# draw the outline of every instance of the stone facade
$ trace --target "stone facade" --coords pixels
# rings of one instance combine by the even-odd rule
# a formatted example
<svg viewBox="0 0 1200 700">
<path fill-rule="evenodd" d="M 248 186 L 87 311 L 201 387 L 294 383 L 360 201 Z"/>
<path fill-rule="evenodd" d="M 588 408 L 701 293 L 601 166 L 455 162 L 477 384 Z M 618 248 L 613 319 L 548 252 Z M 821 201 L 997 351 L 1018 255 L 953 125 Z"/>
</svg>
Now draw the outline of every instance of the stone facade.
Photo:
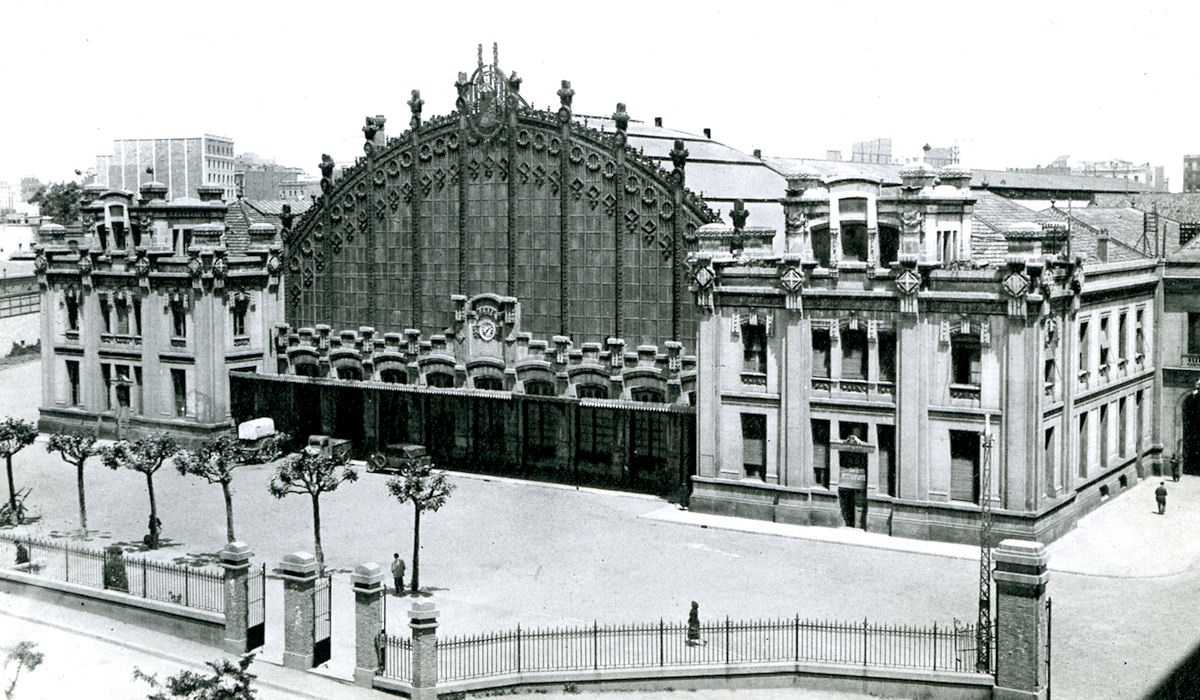
<svg viewBox="0 0 1200 700">
<path fill-rule="evenodd" d="M 274 326 L 283 316 L 279 279 L 281 268 L 276 227 L 266 224 L 251 225 L 244 244 L 230 245 L 224 221 L 227 209 L 218 188 L 202 189 L 204 200 L 167 200 L 164 185 L 147 183 L 136 201 L 130 193 L 86 187 L 82 235 L 57 227 L 44 227 L 34 265 L 41 291 L 41 318 L 43 398 L 40 427 L 44 432 L 97 425 L 106 437 L 141 434 L 166 429 L 184 438 L 199 438 L 229 428 L 228 371 L 265 371 Z"/>
<path fill-rule="evenodd" d="M 1062 230 L 1022 224 L 1006 232 L 1009 253 L 1005 264 L 984 266 L 972 255 L 970 174 L 956 169 L 905 171 L 905 186 L 888 189 L 855 174 L 821 180 L 801 174 L 790 180 L 785 206 L 787 254 L 778 255 L 737 245 L 732 253 L 712 248 L 692 255 L 692 287 L 702 315 L 696 353 L 698 463 L 691 508 L 803 524 L 848 525 L 896 535 L 977 543 L 981 500 L 989 496 L 998 535 L 1048 541 L 1063 533 L 1083 513 L 1159 466 L 1161 448 L 1156 410 L 1154 336 L 1160 286 L 1156 262 L 1094 266 L 1065 255 Z M 990 451 L 991 483 L 981 482 Z"/>
</svg>

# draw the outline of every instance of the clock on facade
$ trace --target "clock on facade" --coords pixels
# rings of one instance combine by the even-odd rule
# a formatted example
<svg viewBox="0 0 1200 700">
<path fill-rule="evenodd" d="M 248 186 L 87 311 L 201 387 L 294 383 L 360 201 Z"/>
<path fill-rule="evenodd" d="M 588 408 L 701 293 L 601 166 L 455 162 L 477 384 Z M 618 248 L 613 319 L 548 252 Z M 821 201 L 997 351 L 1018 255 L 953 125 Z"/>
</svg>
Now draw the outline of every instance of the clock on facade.
<svg viewBox="0 0 1200 700">
<path fill-rule="evenodd" d="M 485 318 L 476 325 L 476 332 L 478 337 L 484 341 L 490 341 L 495 338 L 497 330 L 495 323 L 491 320 Z"/>
</svg>

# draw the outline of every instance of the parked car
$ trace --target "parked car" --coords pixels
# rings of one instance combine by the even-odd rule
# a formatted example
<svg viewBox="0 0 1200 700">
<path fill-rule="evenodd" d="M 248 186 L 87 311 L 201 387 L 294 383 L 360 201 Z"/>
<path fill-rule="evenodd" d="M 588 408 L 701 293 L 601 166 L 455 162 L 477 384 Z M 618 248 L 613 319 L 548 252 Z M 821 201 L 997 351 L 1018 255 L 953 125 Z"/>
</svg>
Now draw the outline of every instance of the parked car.
<svg viewBox="0 0 1200 700">
<path fill-rule="evenodd" d="M 281 451 L 280 444 L 285 441 L 285 436 L 276 432 L 273 418 L 258 418 L 238 424 L 237 435 L 242 452 L 242 463 L 253 464 L 272 461 L 280 456 Z"/>
<path fill-rule="evenodd" d="M 338 461 L 344 461 L 349 459 L 352 446 L 351 440 L 334 438 L 329 435 L 310 435 L 305 451 L 314 454 L 320 454 Z"/>
<path fill-rule="evenodd" d="M 401 443 L 394 443 L 386 446 L 383 451 L 373 453 L 368 460 L 367 471 L 372 472 L 399 472 L 411 465 L 432 466 L 432 460 L 427 454 L 425 447 L 417 444 Z"/>
</svg>

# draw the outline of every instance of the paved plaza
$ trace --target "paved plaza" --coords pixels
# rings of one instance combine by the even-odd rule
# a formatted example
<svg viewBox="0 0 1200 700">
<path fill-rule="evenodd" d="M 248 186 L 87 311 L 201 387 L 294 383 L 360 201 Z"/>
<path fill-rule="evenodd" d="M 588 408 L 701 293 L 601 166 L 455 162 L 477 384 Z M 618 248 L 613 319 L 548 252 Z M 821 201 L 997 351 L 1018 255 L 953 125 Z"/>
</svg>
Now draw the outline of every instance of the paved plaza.
<svg viewBox="0 0 1200 700">
<path fill-rule="evenodd" d="M 442 610 L 440 634 L 458 635 L 514 628 L 685 619 L 690 601 L 698 601 L 704 619 L 800 617 L 927 625 L 975 621 L 978 551 L 968 546 L 919 542 L 848 530 L 787 526 L 688 513 L 652 497 L 455 474 L 455 491 L 442 511 L 422 517 L 421 585 Z M 1200 527 L 1200 478 L 1166 483 L 1171 493 L 1167 516 L 1155 515 L 1152 492 L 1158 480 L 1143 481 L 1084 519 L 1078 528 L 1050 547 L 1054 609 L 1053 693 L 1058 698 L 1138 697 L 1200 641 L 1200 613 L 1190 599 L 1200 583 L 1200 539 L 1190 534 Z M 360 561 L 388 562 L 395 551 L 411 563 L 412 511 L 387 497 L 384 475 L 362 473 L 360 480 L 322 498 L 323 541 L 328 565 L 336 571 L 334 607 L 334 661 L 321 672 L 343 679 L 352 666 L 349 570 Z M 286 553 L 312 549 L 310 503 L 300 496 L 276 501 L 265 489 L 272 467 L 260 464 L 237 471 L 234 498 L 236 533 L 271 567 Z M 164 468 L 155 482 L 168 547 L 153 554 L 163 558 L 216 552 L 224 542 L 224 512 L 219 488 Z M 96 542 L 137 540 L 144 534 L 147 507 L 144 478 L 135 472 L 112 472 L 95 462 L 87 473 L 89 525 L 101 532 Z M 37 443 L 15 457 L 17 487 L 29 487 L 42 519 L 24 530 L 44 534 L 77 528 L 74 471 Z M 31 416 L 29 396 L 37 396 L 37 363 L 0 369 L 0 413 Z M 281 658 L 281 583 L 270 581 L 266 662 Z M 391 633 L 407 634 L 405 610 L 413 598 L 390 597 L 388 610 Z M 19 599 L 3 599 L 4 612 L 42 620 L 42 610 Z M 19 627 L 0 624 L 0 644 L 8 644 Z"/>
</svg>

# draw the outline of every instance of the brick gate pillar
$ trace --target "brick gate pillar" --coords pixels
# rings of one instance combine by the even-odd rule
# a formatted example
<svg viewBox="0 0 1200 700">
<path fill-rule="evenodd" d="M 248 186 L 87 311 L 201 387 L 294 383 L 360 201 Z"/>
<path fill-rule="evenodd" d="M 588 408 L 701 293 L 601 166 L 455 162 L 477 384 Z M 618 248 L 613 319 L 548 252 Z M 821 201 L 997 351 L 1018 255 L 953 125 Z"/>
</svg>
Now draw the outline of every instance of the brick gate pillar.
<svg viewBox="0 0 1200 700">
<path fill-rule="evenodd" d="M 284 646 L 283 663 L 285 667 L 304 670 L 311 669 L 314 653 L 314 628 L 315 608 L 313 595 L 318 575 L 318 566 L 314 555 L 303 551 L 284 556 L 280 564 L 279 573 L 284 585 Z"/>
<path fill-rule="evenodd" d="M 240 654 L 247 652 L 248 622 L 248 585 L 250 561 L 252 553 L 246 543 L 235 541 L 227 544 L 219 553 L 224 572 L 224 597 L 225 627 L 224 648 L 227 653 Z"/>
<path fill-rule="evenodd" d="M 426 603 L 414 602 L 408 613 L 412 637 L 412 689 L 411 700 L 437 700 L 437 674 L 438 664 L 437 641 L 438 612 L 434 603 Z"/>
<path fill-rule="evenodd" d="M 383 666 L 377 648 L 378 638 L 383 628 L 383 610 L 382 597 L 384 593 L 384 573 L 378 564 L 371 562 L 357 565 L 351 576 L 352 586 L 355 597 L 355 662 L 354 680 L 355 684 L 371 688 L 376 672 Z"/>
<path fill-rule="evenodd" d="M 993 696 L 996 700 L 1043 699 L 1047 698 L 1047 613 L 1045 605 L 1046 585 L 1048 581 L 1047 556 L 1044 545 L 1030 541 L 1009 539 L 1001 542 L 994 552 L 997 601 L 996 623 L 997 633 L 996 683 Z"/>
</svg>

